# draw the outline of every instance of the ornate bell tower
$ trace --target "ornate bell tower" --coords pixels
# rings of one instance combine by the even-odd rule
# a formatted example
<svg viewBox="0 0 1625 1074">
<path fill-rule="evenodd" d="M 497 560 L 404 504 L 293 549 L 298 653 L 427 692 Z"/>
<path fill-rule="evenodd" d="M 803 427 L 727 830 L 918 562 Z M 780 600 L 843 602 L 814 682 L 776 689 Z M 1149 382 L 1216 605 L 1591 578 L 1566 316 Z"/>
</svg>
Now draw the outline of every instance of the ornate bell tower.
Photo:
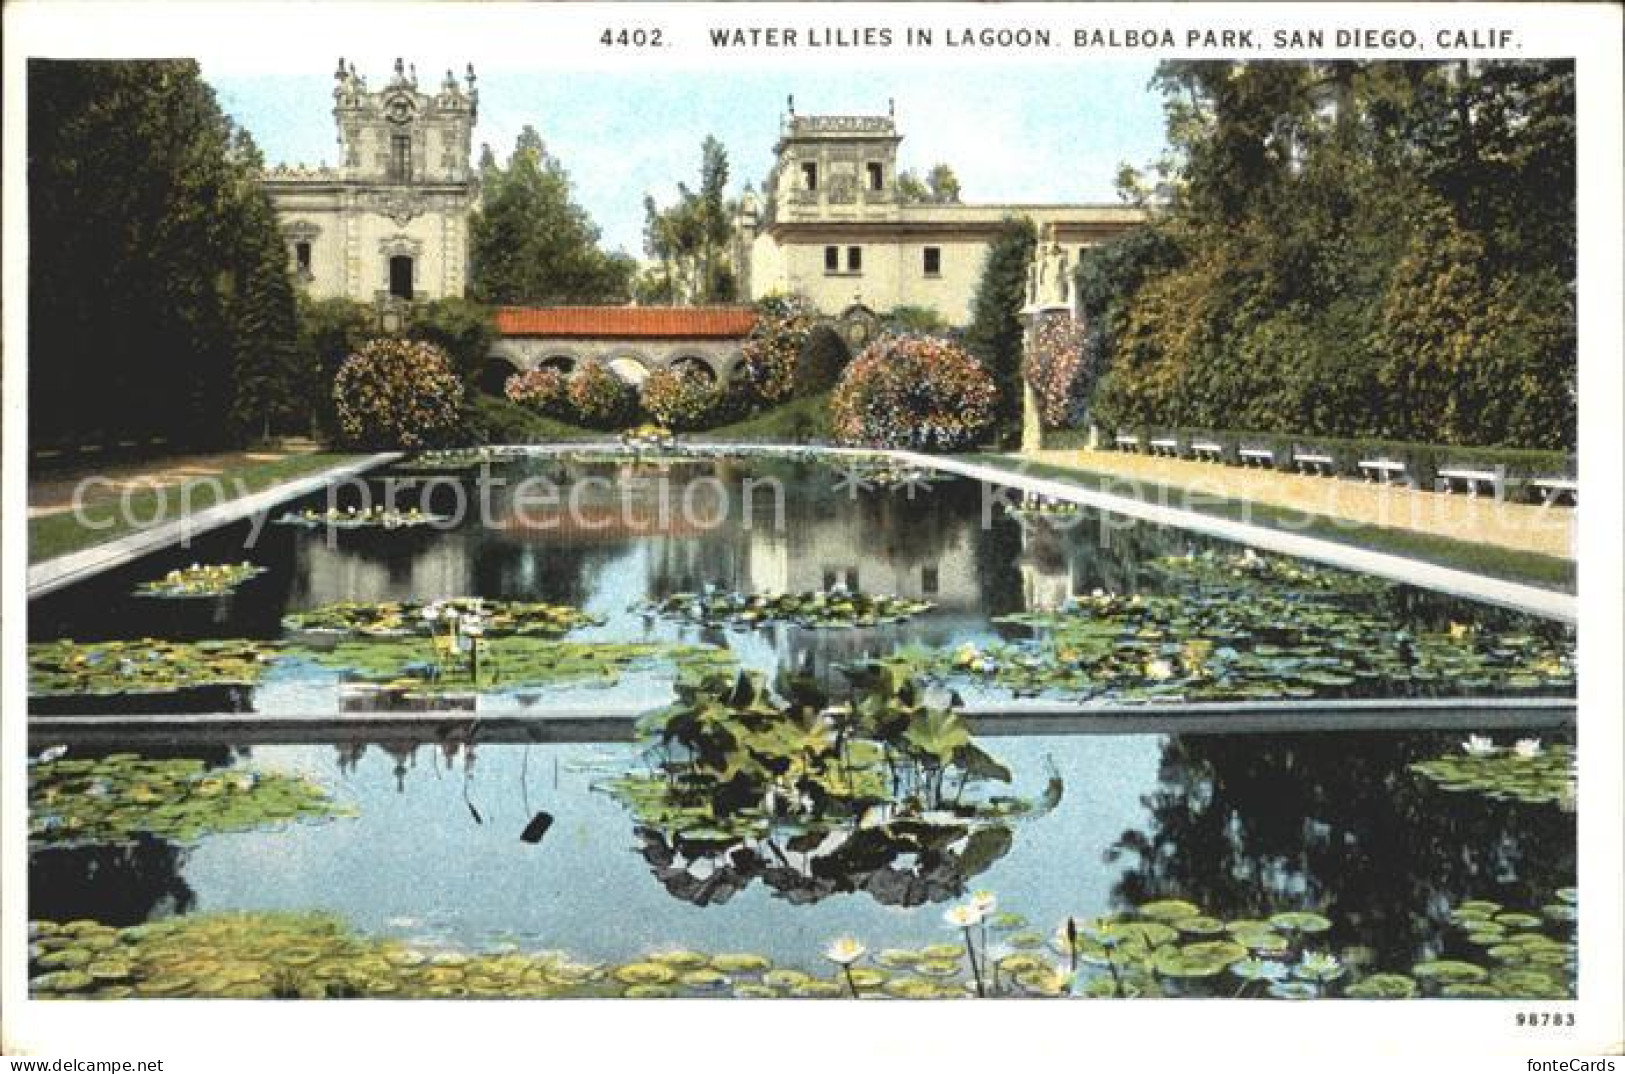
<svg viewBox="0 0 1625 1074">
<path fill-rule="evenodd" d="M 412 301 L 463 296 L 467 283 L 468 217 L 478 199 L 477 178 L 469 160 L 479 98 L 472 64 L 460 81 L 449 69 L 433 93 L 420 87 L 415 67 L 397 58 L 390 81 L 376 91 L 341 57 L 334 75 L 333 112 L 340 155 L 337 167 L 272 169 L 265 182 L 282 222 L 299 278 L 314 297 L 340 297 L 377 304 L 386 316 L 401 316 Z"/>
</svg>

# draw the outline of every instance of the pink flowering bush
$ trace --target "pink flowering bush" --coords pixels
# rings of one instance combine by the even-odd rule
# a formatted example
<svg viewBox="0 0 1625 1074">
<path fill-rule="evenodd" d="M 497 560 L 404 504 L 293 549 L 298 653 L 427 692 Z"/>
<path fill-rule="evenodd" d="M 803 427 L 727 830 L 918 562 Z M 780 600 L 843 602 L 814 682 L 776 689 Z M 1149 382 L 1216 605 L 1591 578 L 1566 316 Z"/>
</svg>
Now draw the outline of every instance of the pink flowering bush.
<svg viewBox="0 0 1625 1074">
<path fill-rule="evenodd" d="M 342 440 L 350 446 L 380 449 L 418 449 L 441 446 L 455 440 L 463 427 L 464 385 L 442 349 L 423 341 L 383 338 L 367 341 L 339 367 L 334 381 L 333 398 Z"/>
<path fill-rule="evenodd" d="M 814 322 L 813 310 L 804 300 L 794 297 L 764 299 L 756 324 L 741 350 L 742 375 L 751 392 L 761 403 L 774 404 L 788 400 L 793 392 L 796 368 Z"/>
<path fill-rule="evenodd" d="M 601 362 L 587 362 L 568 379 L 566 398 L 576 421 L 587 427 L 606 430 L 623 428 L 636 420 L 638 407 L 636 391 Z"/>
<path fill-rule="evenodd" d="M 509 400 L 538 413 L 557 417 L 563 415 L 567 408 L 567 378 L 560 370 L 549 367 L 539 367 L 517 373 L 507 379 L 504 386 L 504 393 Z"/>
<path fill-rule="evenodd" d="M 831 398 L 831 426 L 839 442 L 854 445 L 934 451 L 955 451 L 970 447 L 993 428 L 997 391 L 986 369 L 964 350 L 941 339 L 912 336 L 885 336 L 870 344 L 847 368 Z"/>
<path fill-rule="evenodd" d="M 641 400 L 644 411 L 658 424 L 673 431 L 690 431 L 706 427 L 717 415 L 723 402 L 724 392 L 720 386 L 700 371 L 688 365 L 658 368 L 649 374 L 641 386 Z"/>
<path fill-rule="evenodd" d="M 1035 334 L 1034 345 L 1023 359 L 1023 376 L 1038 398 L 1041 423 L 1045 429 L 1067 428 L 1074 424 L 1084 404 L 1090 380 L 1087 374 L 1084 345 L 1085 334 L 1082 325 L 1072 317 L 1065 314 L 1043 318 Z"/>
</svg>

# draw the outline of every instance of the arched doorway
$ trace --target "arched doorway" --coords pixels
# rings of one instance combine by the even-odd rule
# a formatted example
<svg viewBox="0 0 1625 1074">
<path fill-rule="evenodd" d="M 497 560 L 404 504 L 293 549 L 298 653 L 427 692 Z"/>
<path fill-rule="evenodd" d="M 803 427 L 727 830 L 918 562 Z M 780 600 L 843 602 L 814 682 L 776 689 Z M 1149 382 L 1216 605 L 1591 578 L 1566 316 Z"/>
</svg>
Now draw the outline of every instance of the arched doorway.
<svg viewBox="0 0 1625 1074">
<path fill-rule="evenodd" d="M 487 394 L 500 396 L 504 394 L 507 380 L 512 376 L 520 372 L 517 366 L 505 358 L 491 358 L 481 368 L 477 381 L 478 387 Z"/>
<path fill-rule="evenodd" d="M 607 362 L 608 369 L 626 383 L 635 387 L 641 386 L 649 372 L 649 367 L 640 356 L 633 355 L 621 355 Z"/>
<path fill-rule="evenodd" d="M 576 359 L 568 354 L 554 354 L 545 358 L 538 364 L 539 368 L 555 370 L 561 374 L 567 376 L 573 373 L 576 367 Z"/>
<path fill-rule="evenodd" d="M 714 384 L 717 380 L 717 374 L 709 362 L 699 356 L 685 355 L 673 359 L 668 363 L 669 367 L 675 371 L 690 375 L 696 376 L 708 383 Z"/>
</svg>

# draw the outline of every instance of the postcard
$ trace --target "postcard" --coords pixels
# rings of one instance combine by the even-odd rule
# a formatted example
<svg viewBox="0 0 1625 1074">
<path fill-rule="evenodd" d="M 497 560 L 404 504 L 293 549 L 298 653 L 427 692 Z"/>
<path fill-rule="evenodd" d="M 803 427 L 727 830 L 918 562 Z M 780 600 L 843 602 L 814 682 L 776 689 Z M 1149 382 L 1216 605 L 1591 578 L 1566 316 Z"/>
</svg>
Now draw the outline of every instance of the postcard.
<svg viewBox="0 0 1625 1074">
<path fill-rule="evenodd" d="M 1612 1070 L 1621 1049 L 1621 646 L 1620 9 L 1585 5 L 378 4 L 294 6 L 16 3 L 5 10 L 4 1046 L 13 1070 L 285 1069 L 289 1062 L 696 1064 L 1100 1063 L 1187 1053 L 1204 1061 L 1359 1064 L 1389 1054 L 1500 1057 L 1530 1070 Z"/>
</svg>

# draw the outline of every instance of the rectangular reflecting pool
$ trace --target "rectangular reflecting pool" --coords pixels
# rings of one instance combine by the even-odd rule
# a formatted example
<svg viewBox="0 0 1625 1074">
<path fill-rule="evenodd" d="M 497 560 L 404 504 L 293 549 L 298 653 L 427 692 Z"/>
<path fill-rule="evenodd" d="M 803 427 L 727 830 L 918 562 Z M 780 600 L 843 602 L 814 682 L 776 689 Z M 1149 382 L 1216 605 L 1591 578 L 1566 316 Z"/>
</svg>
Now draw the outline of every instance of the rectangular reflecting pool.
<svg viewBox="0 0 1625 1074">
<path fill-rule="evenodd" d="M 611 788 L 615 778 L 650 764 L 640 745 L 387 742 L 199 749 L 78 757 L 115 797 L 132 767 L 155 795 L 204 780 L 295 778 L 321 790 L 326 804 L 304 816 L 280 796 L 260 811 L 241 804 L 117 840 L 80 842 L 61 826 L 83 791 L 35 801 L 29 916 L 42 923 L 36 969 L 50 974 L 51 951 L 75 950 L 76 938 L 51 924 L 90 920 L 106 926 L 115 948 L 162 970 L 162 928 L 193 922 L 219 932 L 192 938 L 188 966 L 162 971 L 189 978 L 187 994 L 260 994 L 284 966 L 273 948 L 255 955 L 256 928 L 273 935 L 287 915 L 330 914 L 350 943 L 311 960 L 336 976 L 303 979 L 307 992 L 376 956 L 380 993 L 466 994 L 473 961 L 557 954 L 600 975 L 580 986 L 592 994 L 622 994 L 639 983 L 625 968 L 672 957 L 673 976 L 649 968 L 649 982 L 680 994 L 797 994 L 806 977 L 844 984 L 824 953 L 831 939 L 852 935 L 868 948 L 872 988 L 960 995 L 975 987 L 962 936 L 943 913 L 979 890 L 998 901 L 970 939 L 982 966 L 1003 962 L 1014 994 L 1041 994 L 1050 986 L 1032 972 L 1065 963 L 1065 921 L 1135 920 L 1137 908 L 1173 907 L 1146 922 L 1174 931 L 1150 948 L 1239 942 L 1255 960 L 1337 952 L 1345 986 L 1385 973 L 1408 976 L 1421 992 L 1481 982 L 1549 991 L 1568 978 L 1575 862 L 1574 818 L 1559 799 L 1525 801 L 1490 782 L 1462 789 L 1411 767 L 1462 754 L 1460 736 L 1344 732 L 1277 736 L 989 736 L 980 743 L 1013 771 L 1008 792 L 1041 805 L 1003 822 L 936 820 L 936 834 L 901 820 L 826 825 L 789 821 L 747 838 L 688 838 L 642 816 Z M 1233 995 L 1246 977 L 1168 970 L 1153 981 L 1166 994 Z M 763 983 L 763 969 L 682 978 L 728 955 L 752 955 L 782 973 Z M 1443 961 L 1481 967 L 1429 977 L 1423 967 Z M 1548 735 L 1541 750 L 1565 768 L 1566 745 Z M 1088 979 L 1111 979 L 1109 965 L 1083 958 Z M 196 763 L 191 775 L 158 775 L 184 758 Z M 423 964 L 446 970 L 425 980 L 406 972 Z M 255 792 L 227 789 L 224 798 L 252 804 Z M 1553 952 L 1533 963 L 1512 944 Z M 543 813 L 550 821 L 540 839 L 528 828 Z"/>
<path fill-rule="evenodd" d="M 877 459 L 635 457 L 582 452 L 422 457 L 61 589 L 30 604 L 29 986 L 35 996 L 118 998 L 970 997 L 1561 998 L 1576 980 L 1574 636 L 1567 625 Z M 1326 719 L 1328 703 L 1385 715 Z"/>
<path fill-rule="evenodd" d="M 900 653 L 974 702 L 1000 706 L 1031 697 L 1086 703 L 1380 697 L 1573 695 L 1572 627 L 1082 509 L 1023 503 L 1019 495 L 967 479 L 792 460 L 712 458 L 658 461 L 552 456 L 505 459 L 483 469 L 399 469 L 337 492 L 338 511 L 390 501 L 446 522 L 414 526 L 236 525 L 37 600 L 29 610 L 34 711 L 76 713 L 195 711 L 312 712 L 425 706 L 529 713 L 553 707 L 633 709 L 663 702 L 682 668 L 806 669 L 830 682 L 841 662 Z M 478 644 L 484 664 L 446 658 L 433 639 L 450 621 L 419 618 L 432 602 L 474 600 L 571 614 L 508 638 L 494 621 Z M 242 562 L 259 571 L 221 595 L 164 599 L 140 591 L 176 571 Z M 325 517 L 326 499 L 290 505 L 288 521 Z"/>
</svg>

